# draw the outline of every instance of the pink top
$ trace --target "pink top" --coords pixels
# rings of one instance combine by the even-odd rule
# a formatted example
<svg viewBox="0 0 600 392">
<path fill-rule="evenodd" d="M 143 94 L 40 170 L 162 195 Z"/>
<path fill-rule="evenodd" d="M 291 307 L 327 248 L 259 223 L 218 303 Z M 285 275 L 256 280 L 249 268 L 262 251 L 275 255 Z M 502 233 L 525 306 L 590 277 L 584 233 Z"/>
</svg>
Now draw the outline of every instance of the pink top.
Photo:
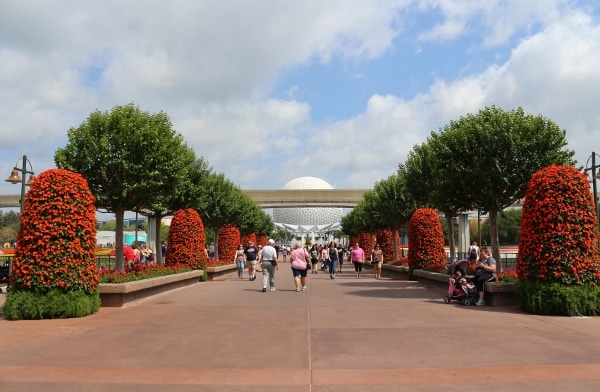
<svg viewBox="0 0 600 392">
<path fill-rule="evenodd" d="M 305 256 L 305 252 L 304 248 L 296 248 L 291 252 L 290 257 L 291 263 L 291 267 L 298 269 L 307 269 L 307 264 Z"/>
<path fill-rule="evenodd" d="M 353 262 L 364 261 L 364 252 L 362 248 L 353 248 L 351 252 L 351 261 Z"/>
</svg>

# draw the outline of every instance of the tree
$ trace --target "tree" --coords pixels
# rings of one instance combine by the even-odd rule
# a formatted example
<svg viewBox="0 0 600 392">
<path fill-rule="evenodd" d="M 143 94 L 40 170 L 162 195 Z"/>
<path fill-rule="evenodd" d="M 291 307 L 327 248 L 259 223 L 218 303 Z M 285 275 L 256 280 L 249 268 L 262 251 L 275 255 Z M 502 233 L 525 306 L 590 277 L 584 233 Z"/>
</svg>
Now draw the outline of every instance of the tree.
<svg viewBox="0 0 600 392">
<path fill-rule="evenodd" d="M 206 227 L 211 228 L 215 234 L 214 238 L 215 244 L 219 244 L 219 232 L 222 227 L 237 220 L 242 211 L 242 204 L 247 201 L 240 189 L 231 182 L 225 178 L 224 174 L 210 173 L 207 177 L 203 190 L 195 204 L 204 207 L 198 211 Z M 215 247 L 215 258 L 220 260 L 219 251 L 219 246 Z"/>
<path fill-rule="evenodd" d="M 452 121 L 437 134 L 433 133 L 429 141 L 432 145 L 434 163 L 432 167 L 436 170 L 436 176 L 440 181 L 436 183 L 436 192 L 446 196 L 449 201 L 457 202 L 457 198 L 462 198 L 464 206 L 478 208 L 489 215 L 492 251 L 494 258 L 500 260 L 497 220 L 498 213 L 523 197 L 528 183 L 533 173 L 542 168 L 554 164 L 564 165 L 573 164 L 573 151 L 565 149 L 567 142 L 565 132 L 550 120 L 543 117 L 525 114 L 522 108 L 506 112 L 493 106 L 484 108 L 475 115 L 470 114 L 456 121 Z M 435 207 L 444 212 L 444 205 L 440 204 L 440 198 L 435 197 Z M 501 270 L 501 263 L 497 263 L 497 269 Z"/>
<path fill-rule="evenodd" d="M 82 174 L 88 181 L 91 190 L 96 197 L 96 205 L 98 209 L 104 209 L 115 214 L 116 220 L 116 265 L 119 270 L 124 270 L 123 253 L 123 220 L 125 211 L 140 211 L 145 208 L 151 210 L 165 208 L 168 197 L 172 197 L 177 189 L 177 185 L 188 172 L 187 168 L 191 163 L 192 153 L 184 144 L 181 136 L 173 130 L 168 116 L 163 112 L 152 114 L 142 111 L 132 103 L 124 106 L 116 106 L 109 112 L 94 111 L 78 128 L 71 128 L 68 133 L 69 143 L 63 148 L 59 148 L 55 154 L 55 162 L 58 167 L 68 169 Z"/>
</svg>

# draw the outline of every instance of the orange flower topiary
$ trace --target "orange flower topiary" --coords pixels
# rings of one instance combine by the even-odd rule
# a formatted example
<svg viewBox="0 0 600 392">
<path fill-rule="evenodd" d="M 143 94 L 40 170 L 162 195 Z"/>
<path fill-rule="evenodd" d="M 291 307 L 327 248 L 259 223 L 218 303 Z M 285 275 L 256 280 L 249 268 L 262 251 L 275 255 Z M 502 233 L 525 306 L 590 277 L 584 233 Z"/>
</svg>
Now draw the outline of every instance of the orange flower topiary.
<svg viewBox="0 0 600 392">
<path fill-rule="evenodd" d="M 218 249 L 219 258 L 222 260 L 230 260 L 233 262 L 236 250 L 241 243 L 241 238 L 239 229 L 231 225 L 225 225 L 219 230 Z"/>
<path fill-rule="evenodd" d="M 194 269 L 198 269 L 205 265 L 207 261 L 205 253 L 206 244 L 203 224 L 200 215 L 193 209 L 189 208 L 184 210 L 180 210 L 176 212 L 172 220 L 169 232 L 167 249 L 168 250 L 164 265 L 185 265 Z"/>
<path fill-rule="evenodd" d="M 598 256 L 598 223 L 593 199 L 586 176 L 573 166 L 559 166 L 553 165 L 540 170 L 531 177 L 526 193 L 523 208 L 517 265 L 519 279 L 558 282 L 565 285 L 575 285 L 600 282 L 600 264 Z"/>
<path fill-rule="evenodd" d="M 36 178 L 27 194 L 21 219 L 14 259 L 12 263 L 12 283 L 14 291 L 24 289 L 40 293 L 46 293 L 54 289 L 63 291 L 80 290 L 89 293 L 96 292 L 99 278 L 95 255 L 96 239 L 96 216 L 95 199 L 88 186 L 87 182 L 81 175 L 62 169 L 52 169 L 42 173 Z"/>
<path fill-rule="evenodd" d="M 409 243 L 408 258 L 409 267 L 411 270 L 418 269 L 425 269 L 435 271 L 444 271 L 447 260 L 444 245 L 444 237 L 442 227 L 438 215 L 435 210 L 428 208 L 422 208 L 415 211 L 411 217 L 408 227 L 408 239 Z"/>
</svg>

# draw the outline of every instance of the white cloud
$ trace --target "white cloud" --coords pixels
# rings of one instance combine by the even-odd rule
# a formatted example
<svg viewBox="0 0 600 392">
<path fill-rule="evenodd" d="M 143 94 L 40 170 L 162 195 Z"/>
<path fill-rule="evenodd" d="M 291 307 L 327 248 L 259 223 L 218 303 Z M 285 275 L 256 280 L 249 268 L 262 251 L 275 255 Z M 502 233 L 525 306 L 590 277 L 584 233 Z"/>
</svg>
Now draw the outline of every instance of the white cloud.
<svg viewBox="0 0 600 392">
<path fill-rule="evenodd" d="M 356 0 L 287 2 L 262 0 L 238 2 L 154 1 L 64 1 L 52 3 L 25 0 L 3 3 L 0 28 L 0 139 L 12 141 L 0 146 L 0 173 L 9 174 L 15 160 L 28 153 L 36 172 L 53 166 L 53 151 L 67 143 L 67 129 L 80 125 L 94 109 L 109 110 L 114 106 L 134 102 L 147 111 L 165 110 L 190 147 L 234 182 L 246 188 L 278 188 L 293 178 L 306 175 L 322 177 L 337 188 L 369 187 L 394 172 L 414 145 L 425 141 L 430 132 L 467 113 L 492 104 L 509 109 L 522 105 L 530 113 L 546 115 L 568 131 L 569 144 L 586 158 L 600 128 L 595 102 L 599 102 L 599 25 L 580 11 L 568 9 L 568 1 L 395 1 L 367 2 Z M 531 32 L 515 45 L 509 59 L 498 65 L 493 57 L 484 71 L 449 80 L 439 79 L 413 97 L 401 98 L 385 92 L 367 97 L 363 111 L 334 122 L 316 123 L 311 117 L 311 104 L 295 99 L 296 87 L 284 92 L 271 91 L 279 76 L 288 70 L 337 58 L 354 63 L 384 56 L 407 26 L 401 18 L 412 19 L 415 6 L 423 13 L 439 9 L 439 25 L 423 26 L 418 51 L 429 42 L 476 36 L 479 46 L 507 45 L 519 30 Z M 0 193 L 17 193 L 16 188 L 1 182 Z"/>
</svg>

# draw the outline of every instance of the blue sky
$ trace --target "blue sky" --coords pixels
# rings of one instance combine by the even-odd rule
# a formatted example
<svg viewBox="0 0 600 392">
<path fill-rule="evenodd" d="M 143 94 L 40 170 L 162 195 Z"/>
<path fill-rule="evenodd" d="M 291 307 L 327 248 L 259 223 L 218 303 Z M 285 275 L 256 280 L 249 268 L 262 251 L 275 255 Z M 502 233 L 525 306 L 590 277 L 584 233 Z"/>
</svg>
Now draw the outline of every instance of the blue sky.
<svg viewBox="0 0 600 392">
<path fill-rule="evenodd" d="M 294 178 L 305 176 L 320 177 L 336 188 L 369 188 L 394 172 L 415 144 L 423 143 L 430 133 L 459 118 L 491 104 L 508 110 L 523 106 L 526 112 L 546 116 L 566 130 L 569 146 L 582 166 L 594 150 L 600 151 L 600 30 L 597 1 L 543 0 L 420 0 L 340 0 L 156 1 L 84 1 L 0 0 L 0 138 L 0 172 L 8 176 L 17 159 L 27 154 L 36 173 L 53 167 L 54 150 L 67 144 L 67 129 L 79 126 L 91 112 L 133 102 L 148 112 L 165 111 L 188 144 L 217 170 L 245 189 L 278 189 Z M 17 194 L 18 188 L 0 181 L 0 194 Z"/>
</svg>

